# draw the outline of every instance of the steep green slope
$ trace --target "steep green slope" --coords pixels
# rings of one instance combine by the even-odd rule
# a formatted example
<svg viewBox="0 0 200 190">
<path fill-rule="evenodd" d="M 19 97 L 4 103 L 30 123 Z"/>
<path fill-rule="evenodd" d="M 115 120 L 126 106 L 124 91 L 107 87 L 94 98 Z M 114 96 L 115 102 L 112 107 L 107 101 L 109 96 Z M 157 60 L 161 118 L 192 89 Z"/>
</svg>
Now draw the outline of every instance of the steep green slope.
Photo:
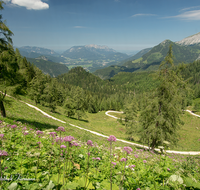
<svg viewBox="0 0 200 190">
<path fill-rule="evenodd" d="M 43 59 L 39 59 L 27 58 L 28 61 L 32 63 L 36 66 L 41 70 L 44 72 L 42 73 L 48 74 L 53 77 L 55 77 L 61 74 L 68 72 L 69 70 L 67 66 L 63 64 L 53 62 L 44 60 Z"/>
</svg>

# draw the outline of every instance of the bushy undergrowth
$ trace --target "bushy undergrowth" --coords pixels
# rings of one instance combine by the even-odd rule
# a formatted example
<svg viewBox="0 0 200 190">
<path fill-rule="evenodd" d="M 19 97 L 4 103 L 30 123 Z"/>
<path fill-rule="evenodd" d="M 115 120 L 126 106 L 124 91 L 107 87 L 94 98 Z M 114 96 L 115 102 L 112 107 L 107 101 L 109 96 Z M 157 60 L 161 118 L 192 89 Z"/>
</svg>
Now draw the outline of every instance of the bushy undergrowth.
<svg viewBox="0 0 200 190">
<path fill-rule="evenodd" d="M 200 156 L 192 157 L 193 156 L 169 155 L 158 155 L 153 152 L 141 149 L 133 149 L 129 147 L 116 147 L 115 144 L 116 137 L 110 136 L 107 144 L 101 145 L 94 143 L 90 140 L 86 142 L 81 142 L 69 135 L 64 127 L 60 127 L 55 131 L 51 129 L 43 131 L 31 129 L 25 126 L 20 122 L 17 122 L 13 125 L 1 121 L 0 128 L 0 169 L 1 179 L 0 181 L 1 189 L 7 189 L 11 190 L 18 189 L 42 189 L 46 190 L 53 189 L 106 189 L 136 190 L 161 189 L 200 189 Z"/>
</svg>

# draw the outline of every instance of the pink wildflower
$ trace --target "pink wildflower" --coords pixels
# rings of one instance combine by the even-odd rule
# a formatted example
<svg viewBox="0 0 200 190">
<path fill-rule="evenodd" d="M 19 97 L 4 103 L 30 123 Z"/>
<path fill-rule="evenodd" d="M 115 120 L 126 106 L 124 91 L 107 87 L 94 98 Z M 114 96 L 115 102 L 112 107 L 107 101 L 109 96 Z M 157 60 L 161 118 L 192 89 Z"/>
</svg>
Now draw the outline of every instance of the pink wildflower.
<svg viewBox="0 0 200 190">
<path fill-rule="evenodd" d="M 129 165 L 129 169 L 130 167 L 131 169 L 135 167 L 135 165 Z"/>
<path fill-rule="evenodd" d="M 57 135 L 56 132 L 50 132 L 49 135 L 52 135 L 50 136 L 55 137 Z"/>
<path fill-rule="evenodd" d="M 75 147 L 80 146 L 78 143 L 74 142 L 72 145 L 73 146 L 77 146 Z"/>
<path fill-rule="evenodd" d="M 60 148 L 66 148 L 66 146 L 65 145 L 61 145 Z"/>
<path fill-rule="evenodd" d="M 107 140 L 111 142 L 115 142 L 116 141 L 116 137 L 114 135 L 110 135 L 108 139 Z"/>
<path fill-rule="evenodd" d="M 62 137 L 57 137 L 56 140 L 56 142 L 61 141 L 62 142 L 63 141 Z"/>
<path fill-rule="evenodd" d="M 0 134 L 0 137 L 3 138 L 4 136 L 4 134 Z"/>
<path fill-rule="evenodd" d="M 13 129 L 17 127 L 17 125 L 11 125 L 10 127 Z"/>
<path fill-rule="evenodd" d="M 60 131 L 65 132 L 65 131 L 64 127 L 57 127 L 59 128 L 55 130 Z"/>
<path fill-rule="evenodd" d="M 110 162 L 115 166 L 116 166 L 116 163 L 114 162 Z"/>
<path fill-rule="evenodd" d="M 4 151 L 0 150 L 0 156 L 8 156 L 8 153 L 7 152 L 3 150 Z"/>
<path fill-rule="evenodd" d="M 93 146 L 93 142 L 90 140 L 88 140 L 87 143 L 88 146 Z"/>
<path fill-rule="evenodd" d="M 39 130 L 36 131 L 37 136 L 39 134 L 43 134 L 43 132 Z"/>
<path fill-rule="evenodd" d="M 135 156 L 134 154 L 135 158 L 136 158 L 140 157 L 136 154 Z"/>
<path fill-rule="evenodd" d="M 122 161 L 126 162 L 126 158 L 123 158 L 119 161 L 124 162 Z"/>
<path fill-rule="evenodd" d="M 143 160 L 143 163 L 147 163 L 147 161 L 145 160 Z"/>
<path fill-rule="evenodd" d="M 70 136 L 67 136 L 62 139 L 67 142 L 72 142 L 70 141 L 74 140 L 74 137 Z"/>
<path fill-rule="evenodd" d="M 122 149 L 128 153 L 126 154 L 129 154 L 134 150 L 130 147 L 124 147 L 124 149 Z"/>
</svg>

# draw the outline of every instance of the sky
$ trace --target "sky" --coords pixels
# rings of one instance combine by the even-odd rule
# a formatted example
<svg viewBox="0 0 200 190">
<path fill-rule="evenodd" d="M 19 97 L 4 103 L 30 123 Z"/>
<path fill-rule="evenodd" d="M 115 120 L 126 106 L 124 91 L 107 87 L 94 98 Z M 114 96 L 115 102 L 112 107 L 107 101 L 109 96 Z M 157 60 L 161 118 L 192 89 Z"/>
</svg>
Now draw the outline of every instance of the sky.
<svg viewBox="0 0 200 190">
<path fill-rule="evenodd" d="M 200 0 L 4 0 L 4 9 L 1 13 L 9 28 L 14 34 L 12 37 L 14 47 L 31 46 L 43 47 L 57 51 L 64 51 L 73 46 L 79 46 L 92 44 L 101 45 L 105 45 L 118 51 L 127 53 L 139 51 L 143 49 L 155 46 L 167 39 L 175 42 L 194 34 L 200 32 Z"/>
</svg>

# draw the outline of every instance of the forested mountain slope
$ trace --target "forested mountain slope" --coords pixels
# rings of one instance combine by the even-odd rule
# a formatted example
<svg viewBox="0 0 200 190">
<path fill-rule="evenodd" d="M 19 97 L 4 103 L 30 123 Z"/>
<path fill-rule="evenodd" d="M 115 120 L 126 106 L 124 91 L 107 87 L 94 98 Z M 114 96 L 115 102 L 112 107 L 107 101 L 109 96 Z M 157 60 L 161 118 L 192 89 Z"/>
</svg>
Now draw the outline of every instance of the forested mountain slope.
<svg viewBox="0 0 200 190">
<path fill-rule="evenodd" d="M 125 62 L 121 67 L 117 66 L 118 67 L 112 66 L 98 70 L 97 70 L 93 73 L 101 78 L 108 79 L 112 77 L 116 74 L 122 71 L 126 72 L 141 71 L 149 71 L 156 70 L 158 69 L 160 64 L 164 59 L 167 53 L 170 44 L 172 44 L 173 48 L 174 62 L 175 66 L 182 62 L 187 63 L 195 61 L 199 57 L 200 53 L 200 49 L 199 46 L 182 46 L 169 40 L 166 40 L 154 47 L 140 58 L 132 61 L 132 60 Z"/>
<path fill-rule="evenodd" d="M 32 63 L 36 66 L 41 70 L 42 70 L 44 74 L 48 74 L 53 77 L 55 77 L 61 74 L 65 73 L 69 71 L 68 67 L 64 64 L 57 63 L 47 60 L 49 59 L 45 60 L 44 61 L 44 57 L 43 59 L 41 58 L 35 58 L 37 59 L 31 58 L 27 58 L 28 61 Z"/>
</svg>

